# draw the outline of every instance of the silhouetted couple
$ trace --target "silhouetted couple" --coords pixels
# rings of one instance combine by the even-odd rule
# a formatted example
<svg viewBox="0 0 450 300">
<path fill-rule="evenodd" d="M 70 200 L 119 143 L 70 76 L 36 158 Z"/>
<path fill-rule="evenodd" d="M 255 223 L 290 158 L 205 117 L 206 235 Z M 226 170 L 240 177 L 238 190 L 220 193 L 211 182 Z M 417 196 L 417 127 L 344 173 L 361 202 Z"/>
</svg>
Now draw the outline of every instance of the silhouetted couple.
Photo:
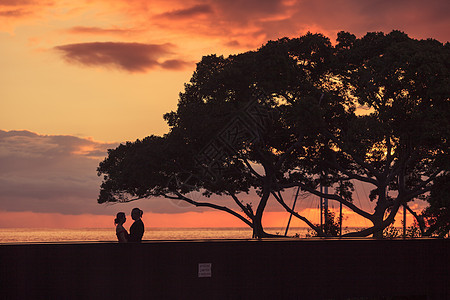
<svg viewBox="0 0 450 300">
<path fill-rule="evenodd" d="M 144 212 L 138 208 L 133 208 L 131 212 L 131 216 L 134 221 L 130 228 L 130 233 L 128 234 L 127 230 L 122 226 L 126 221 L 126 216 L 124 212 L 117 213 L 116 218 L 114 222 L 116 226 L 116 233 L 119 243 L 126 243 L 128 242 L 141 243 L 144 232 L 144 224 L 141 219 Z"/>
</svg>

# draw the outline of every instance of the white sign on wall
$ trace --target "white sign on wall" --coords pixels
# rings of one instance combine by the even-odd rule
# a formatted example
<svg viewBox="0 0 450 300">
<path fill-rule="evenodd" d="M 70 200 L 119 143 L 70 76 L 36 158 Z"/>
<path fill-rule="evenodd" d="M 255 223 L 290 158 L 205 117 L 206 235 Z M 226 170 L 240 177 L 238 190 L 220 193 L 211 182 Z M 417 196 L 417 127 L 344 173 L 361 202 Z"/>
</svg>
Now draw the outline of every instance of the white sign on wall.
<svg viewBox="0 0 450 300">
<path fill-rule="evenodd" d="M 199 263 L 198 266 L 198 276 L 199 278 L 203 277 L 212 277 L 212 263 Z"/>
</svg>

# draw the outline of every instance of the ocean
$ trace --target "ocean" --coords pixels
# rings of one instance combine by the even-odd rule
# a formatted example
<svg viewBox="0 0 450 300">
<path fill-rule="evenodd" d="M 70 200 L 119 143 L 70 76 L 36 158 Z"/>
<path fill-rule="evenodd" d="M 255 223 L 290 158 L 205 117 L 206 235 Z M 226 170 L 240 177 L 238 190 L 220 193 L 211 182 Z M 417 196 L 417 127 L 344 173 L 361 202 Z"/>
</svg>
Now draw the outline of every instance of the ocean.
<svg viewBox="0 0 450 300">
<path fill-rule="evenodd" d="M 102 242 L 117 241 L 115 233 L 115 228 L 103 228 L 55 229 L 43 228 L 39 229 L 33 228 L 0 228 L 0 244 L 11 243 L 41 243 L 64 242 Z M 234 227 L 236 228 L 146 228 L 143 240 L 184 240 L 207 239 L 252 239 L 252 230 L 248 228 Z M 305 237 L 309 228 L 302 228 L 290 228 L 287 236 L 293 236 L 297 234 L 301 237 Z M 264 229 L 269 233 L 281 235 L 285 234 L 285 228 L 277 228 L 273 227 Z"/>
</svg>

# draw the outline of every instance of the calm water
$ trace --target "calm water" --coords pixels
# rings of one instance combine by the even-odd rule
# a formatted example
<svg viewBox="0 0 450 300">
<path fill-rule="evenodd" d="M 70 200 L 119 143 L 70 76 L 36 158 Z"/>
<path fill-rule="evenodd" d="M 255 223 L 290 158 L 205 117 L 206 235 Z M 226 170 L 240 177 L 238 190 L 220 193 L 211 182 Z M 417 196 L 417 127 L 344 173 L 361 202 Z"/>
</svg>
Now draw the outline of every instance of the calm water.
<svg viewBox="0 0 450 300">
<path fill-rule="evenodd" d="M 71 229 L 54 229 L 0 228 L 0 243 L 43 242 L 50 242 L 93 241 L 116 241 L 115 228 Z M 250 228 L 146 228 L 144 236 L 144 240 L 180 240 L 203 239 L 249 239 L 253 236 Z M 297 233 L 303 238 L 307 232 L 307 228 L 291 228 L 288 235 L 292 236 Z M 266 231 L 273 234 L 280 234 L 284 235 L 285 228 L 266 228 Z"/>
</svg>

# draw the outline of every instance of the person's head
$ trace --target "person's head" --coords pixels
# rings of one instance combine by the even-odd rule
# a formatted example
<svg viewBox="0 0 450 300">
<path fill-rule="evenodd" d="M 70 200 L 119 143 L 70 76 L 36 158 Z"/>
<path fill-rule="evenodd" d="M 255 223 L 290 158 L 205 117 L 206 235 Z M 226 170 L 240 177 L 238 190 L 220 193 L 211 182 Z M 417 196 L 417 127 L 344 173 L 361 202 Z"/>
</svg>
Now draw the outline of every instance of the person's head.
<svg viewBox="0 0 450 300">
<path fill-rule="evenodd" d="M 131 216 L 133 220 L 137 220 L 141 219 L 142 215 L 143 215 L 143 211 L 138 208 L 133 208 L 131 212 Z"/>
<path fill-rule="evenodd" d="M 125 223 L 126 221 L 126 216 L 124 212 L 118 212 L 114 221 L 115 224 L 119 224 L 121 225 Z"/>
</svg>

